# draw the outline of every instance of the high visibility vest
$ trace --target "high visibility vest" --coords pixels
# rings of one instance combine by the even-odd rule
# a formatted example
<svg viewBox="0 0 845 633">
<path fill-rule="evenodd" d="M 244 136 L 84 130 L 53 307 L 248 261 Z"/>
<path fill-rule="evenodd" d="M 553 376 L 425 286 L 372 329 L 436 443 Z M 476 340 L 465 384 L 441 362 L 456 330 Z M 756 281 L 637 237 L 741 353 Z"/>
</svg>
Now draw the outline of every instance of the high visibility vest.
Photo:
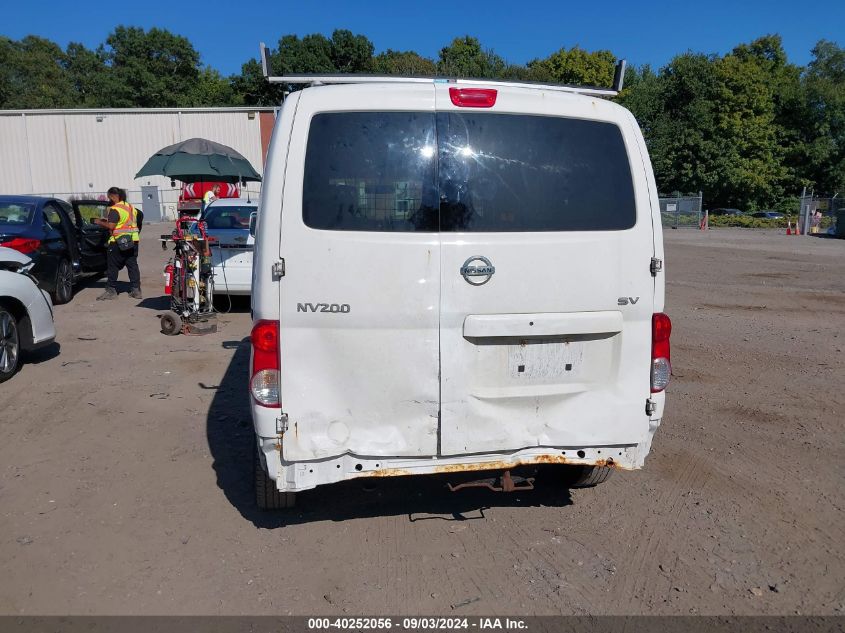
<svg viewBox="0 0 845 633">
<path fill-rule="evenodd" d="M 115 242 L 117 238 L 124 234 L 130 234 L 134 242 L 138 242 L 140 238 L 137 223 L 137 213 L 134 207 L 126 202 L 119 202 L 108 209 L 117 211 L 119 215 L 119 219 L 114 228 L 108 242 L 110 244 Z"/>
</svg>

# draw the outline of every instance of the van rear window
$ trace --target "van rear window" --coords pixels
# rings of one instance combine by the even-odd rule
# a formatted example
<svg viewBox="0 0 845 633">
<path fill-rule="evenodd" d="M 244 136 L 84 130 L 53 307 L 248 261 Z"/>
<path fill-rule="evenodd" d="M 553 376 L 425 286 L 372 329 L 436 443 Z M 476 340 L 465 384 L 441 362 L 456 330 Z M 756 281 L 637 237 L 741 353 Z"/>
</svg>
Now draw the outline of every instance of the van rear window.
<svg viewBox="0 0 845 633">
<path fill-rule="evenodd" d="M 636 210 L 629 161 L 620 129 L 612 123 L 557 117 L 483 113 L 356 112 L 319 114 L 313 118 L 307 143 L 302 215 L 307 226 L 328 230 L 494 232 L 626 230 L 636 223 Z"/>
<path fill-rule="evenodd" d="M 403 112 L 320 113 L 312 119 L 306 153 L 303 198 L 303 217 L 306 225 L 320 229 L 371 231 L 437 231 L 437 196 L 435 176 L 435 123 L 433 113 Z"/>
<path fill-rule="evenodd" d="M 636 212 L 630 166 L 620 129 L 612 123 L 557 117 L 480 113 L 444 112 L 437 117 L 439 147 L 440 227 L 444 231 L 492 232 L 619 230 L 630 228 L 635 224 Z"/>
</svg>

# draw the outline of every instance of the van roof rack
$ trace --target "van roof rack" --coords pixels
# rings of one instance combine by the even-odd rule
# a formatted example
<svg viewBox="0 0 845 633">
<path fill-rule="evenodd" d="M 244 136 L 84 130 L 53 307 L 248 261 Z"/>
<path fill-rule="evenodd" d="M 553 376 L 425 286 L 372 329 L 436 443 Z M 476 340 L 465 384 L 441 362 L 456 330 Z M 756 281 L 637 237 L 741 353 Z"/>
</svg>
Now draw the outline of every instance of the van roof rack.
<svg viewBox="0 0 845 633">
<path fill-rule="evenodd" d="M 444 83 L 469 84 L 480 86 L 520 87 L 580 94 L 588 96 L 609 97 L 615 96 L 622 90 L 627 60 L 619 60 L 616 66 L 612 88 L 558 84 L 549 84 L 525 81 L 517 82 L 483 79 L 440 77 L 414 77 L 390 75 L 355 74 L 304 74 L 273 76 L 265 44 L 261 41 L 260 50 L 263 75 L 269 83 L 286 84 L 303 84 L 310 85 L 372 83 Z"/>
</svg>

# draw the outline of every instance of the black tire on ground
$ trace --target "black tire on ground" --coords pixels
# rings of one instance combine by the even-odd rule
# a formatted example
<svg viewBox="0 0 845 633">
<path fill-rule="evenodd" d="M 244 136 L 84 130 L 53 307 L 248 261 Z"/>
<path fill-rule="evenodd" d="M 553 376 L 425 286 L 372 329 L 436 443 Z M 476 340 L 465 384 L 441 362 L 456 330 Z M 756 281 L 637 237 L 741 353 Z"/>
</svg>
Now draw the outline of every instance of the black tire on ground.
<svg viewBox="0 0 845 633">
<path fill-rule="evenodd" d="M 70 261 L 66 259 L 62 259 L 58 264 L 54 290 L 51 295 L 54 304 L 59 305 L 68 303 L 72 299 L 73 293 L 73 270 Z"/>
<path fill-rule="evenodd" d="M 180 317 L 175 312 L 169 311 L 160 316 L 161 332 L 164 334 L 170 336 L 178 335 L 182 329 L 182 322 Z"/>
<path fill-rule="evenodd" d="M 568 488 L 583 488 L 592 487 L 604 482 L 610 477 L 614 469 L 608 467 L 571 465 L 573 466 L 564 466 L 565 471 L 564 480 Z"/>
<path fill-rule="evenodd" d="M 0 383 L 4 382 L 9 379 L 16 373 L 20 366 L 20 333 L 17 320 L 12 313 L 0 304 Z"/>
<path fill-rule="evenodd" d="M 277 510 L 293 508 L 295 504 L 295 492 L 279 492 L 275 483 L 268 476 L 261 464 L 257 446 L 253 451 L 253 462 L 256 502 L 259 509 L 263 511 Z"/>
</svg>

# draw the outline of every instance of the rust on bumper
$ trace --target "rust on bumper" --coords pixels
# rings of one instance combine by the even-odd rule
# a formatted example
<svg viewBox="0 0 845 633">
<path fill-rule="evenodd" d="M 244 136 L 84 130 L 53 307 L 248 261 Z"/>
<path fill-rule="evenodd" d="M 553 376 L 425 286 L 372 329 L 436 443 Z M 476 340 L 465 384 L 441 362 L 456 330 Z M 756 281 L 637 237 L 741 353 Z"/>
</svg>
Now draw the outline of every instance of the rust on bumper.
<svg viewBox="0 0 845 633">
<path fill-rule="evenodd" d="M 590 461 L 582 459 L 570 459 L 563 455 L 551 454 L 543 454 L 512 460 L 499 460 L 483 462 L 463 463 L 436 465 L 429 469 L 412 470 L 405 468 L 382 468 L 370 471 L 351 473 L 352 478 L 410 476 L 410 475 L 441 474 L 482 471 L 504 471 L 521 466 L 554 464 L 561 465 L 607 467 L 623 470 L 630 470 L 621 466 L 611 458 Z"/>
</svg>

